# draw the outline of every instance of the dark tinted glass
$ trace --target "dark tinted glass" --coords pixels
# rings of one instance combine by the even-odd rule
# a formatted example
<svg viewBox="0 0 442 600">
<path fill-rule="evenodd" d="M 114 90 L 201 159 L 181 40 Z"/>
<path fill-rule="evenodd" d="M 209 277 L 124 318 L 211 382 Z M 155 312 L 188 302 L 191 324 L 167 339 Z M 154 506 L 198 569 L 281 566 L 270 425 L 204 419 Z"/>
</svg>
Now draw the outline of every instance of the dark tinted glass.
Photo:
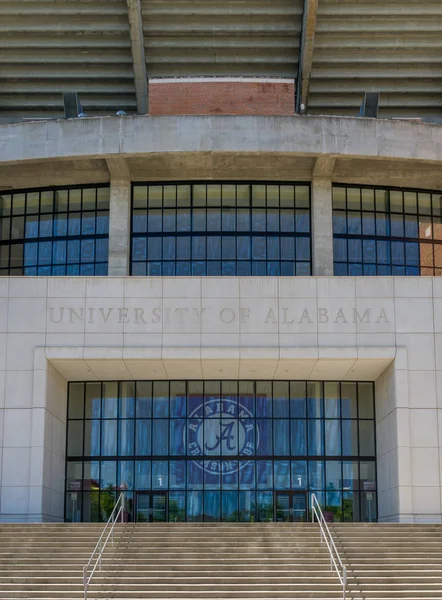
<svg viewBox="0 0 442 600">
<path fill-rule="evenodd" d="M 133 275 L 193 276 L 278 276 L 311 275 L 310 204 L 310 187 L 305 185 L 283 184 L 214 184 L 196 183 L 191 185 L 134 185 L 132 195 L 132 258 L 131 267 Z"/>
<path fill-rule="evenodd" d="M 442 275 L 442 228 L 441 214 L 442 198 L 441 192 L 430 193 L 422 191 L 389 189 L 365 188 L 335 185 L 333 191 L 334 275 L 370 276 L 375 275 Z"/>
<path fill-rule="evenodd" d="M 152 497 L 143 496 L 139 503 L 166 502 L 166 512 L 161 518 L 185 520 L 209 520 L 248 521 L 276 519 L 274 494 L 283 492 L 304 494 L 299 502 L 307 502 L 307 492 L 314 492 L 335 520 L 374 520 L 376 513 L 375 422 L 374 387 L 372 382 L 256 381 L 162 381 L 109 382 L 77 382 L 69 384 L 66 489 L 66 520 L 99 520 L 109 514 L 118 492 L 125 491 L 129 520 L 135 513 L 139 495 L 150 493 Z M 293 501 L 279 495 L 277 505 Z M 167 496 L 152 496 L 158 491 Z"/>
<path fill-rule="evenodd" d="M 107 275 L 109 220 L 109 186 L 90 186 L 78 188 L 60 188 L 7 193 L 0 192 L 0 275 Z"/>
</svg>

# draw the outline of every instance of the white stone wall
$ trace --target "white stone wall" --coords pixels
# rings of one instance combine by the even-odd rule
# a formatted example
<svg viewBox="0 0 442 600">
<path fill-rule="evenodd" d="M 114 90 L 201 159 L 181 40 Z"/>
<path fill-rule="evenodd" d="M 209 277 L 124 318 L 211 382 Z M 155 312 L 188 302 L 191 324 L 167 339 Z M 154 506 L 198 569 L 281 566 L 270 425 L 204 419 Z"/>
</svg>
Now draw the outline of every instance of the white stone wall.
<svg viewBox="0 0 442 600">
<path fill-rule="evenodd" d="M 442 282 L 440 278 L 377 277 L 373 278 L 142 278 L 130 277 L 80 278 L 0 278 L 0 391 L 1 475 L 0 520 L 59 520 L 63 518 L 66 402 L 66 382 L 70 380 L 204 378 L 376 380 L 376 393 L 379 513 L 382 520 L 441 521 L 442 347 Z"/>
</svg>

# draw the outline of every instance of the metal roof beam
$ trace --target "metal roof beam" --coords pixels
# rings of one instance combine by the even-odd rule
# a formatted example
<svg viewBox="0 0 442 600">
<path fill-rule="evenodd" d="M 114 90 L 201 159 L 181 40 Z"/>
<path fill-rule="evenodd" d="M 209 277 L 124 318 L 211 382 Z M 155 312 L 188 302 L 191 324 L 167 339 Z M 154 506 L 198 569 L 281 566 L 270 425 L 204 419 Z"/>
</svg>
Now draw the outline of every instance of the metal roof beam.
<svg viewBox="0 0 442 600">
<path fill-rule="evenodd" d="M 143 27 L 141 5 L 140 0 L 127 0 L 128 15 L 130 30 L 132 56 L 135 84 L 137 108 L 139 114 L 146 114 L 148 111 L 148 84 L 146 63 L 145 56 Z"/>
<path fill-rule="evenodd" d="M 296 108 L 297 112 L 301 112 L 301 103 L 305 107 L 302 112 L 307 111 L 310 80 L 312 68 L 318 6 L 319 0 L 305 0 L 304 5 L 303 19 L 301 37 L 300 59 L 299 62 L 297 84 L 297 104 Z"/>
</svg>

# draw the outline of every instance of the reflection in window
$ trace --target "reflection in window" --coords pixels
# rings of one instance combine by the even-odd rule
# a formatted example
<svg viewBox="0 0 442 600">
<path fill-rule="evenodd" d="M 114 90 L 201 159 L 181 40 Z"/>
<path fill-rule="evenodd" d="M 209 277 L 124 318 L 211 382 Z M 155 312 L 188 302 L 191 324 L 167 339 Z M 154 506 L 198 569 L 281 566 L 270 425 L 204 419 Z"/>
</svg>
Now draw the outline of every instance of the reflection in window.
<svg viewBox="0 0 442 600">
<path fill-rule="evenodd" d="M 160 185 L 134 185 L 132 197 L 132 275 L 180 276 L 280 276 L 311 275 L 310 212 L 310 189 L 308 185 L 278 184 L 255 184 L 241 183 Z"/>
<path fill-rule="evenodd" d="M 104 520 L 118 492 L 124 490 L 127 495 L 129 519 L 133 513 L 138 493 L 168 493 L 168 520 L 273 521 L 274 494 L 294 492 L 305 495 L 314 491 L 332 520 L 376 520 L 375 415 L 373 382 L 225 381 L 198 381 L 74 382 L 69 385 L 66 484 L 66 520 Z"/>
<path fill-rule="evenodd" d="M 346 187 L 335 185 L 333 189 L 334 275 L 442 275 L 442 193 L 405 190 L 351 187 Z"/>
<path fill-rule="evenodd" d="M 0 275 L 107 275 L 109 220 L 109 186 L 31 190 L 24 192 L 0 192 Z"/>
</svg>

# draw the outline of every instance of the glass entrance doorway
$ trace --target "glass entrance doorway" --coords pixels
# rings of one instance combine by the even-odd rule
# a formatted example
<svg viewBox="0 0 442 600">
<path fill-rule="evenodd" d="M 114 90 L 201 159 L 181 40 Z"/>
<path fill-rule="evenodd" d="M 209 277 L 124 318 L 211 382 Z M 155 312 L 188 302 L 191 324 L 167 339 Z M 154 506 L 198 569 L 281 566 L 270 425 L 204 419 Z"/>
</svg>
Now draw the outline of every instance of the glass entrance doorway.
<svg viewBox="0 0 442 600">
<path fill-rule="evenodd" d="M 270 381 L 197 381 L 73 382 L 69 384 L 66 480 L 66 521 L 106 522 L 121 491 L 125 493 L 125 519 L 129 521 L 228 521 L 251 522 L 307 520 L 310 495 L 314 492 L 330 521 L 376 521 L 377 494 L 376 487 L 374 390 L 372 382 Z"/>
<path fill-rule="evenodd" d="M 275 492 L 275 521 L 282 522 L 305 522 L 307 519 L 307 499 L 305 493 L 291 492 Z"/>
<path fill-rule="evenodd" d="M 142 492 L 137 494 L 136 509 L 136 522 L 163 522 L 167 521 L 167 494 L 164 492 L 156 492 L 150 493 Z"/>
</svg>

